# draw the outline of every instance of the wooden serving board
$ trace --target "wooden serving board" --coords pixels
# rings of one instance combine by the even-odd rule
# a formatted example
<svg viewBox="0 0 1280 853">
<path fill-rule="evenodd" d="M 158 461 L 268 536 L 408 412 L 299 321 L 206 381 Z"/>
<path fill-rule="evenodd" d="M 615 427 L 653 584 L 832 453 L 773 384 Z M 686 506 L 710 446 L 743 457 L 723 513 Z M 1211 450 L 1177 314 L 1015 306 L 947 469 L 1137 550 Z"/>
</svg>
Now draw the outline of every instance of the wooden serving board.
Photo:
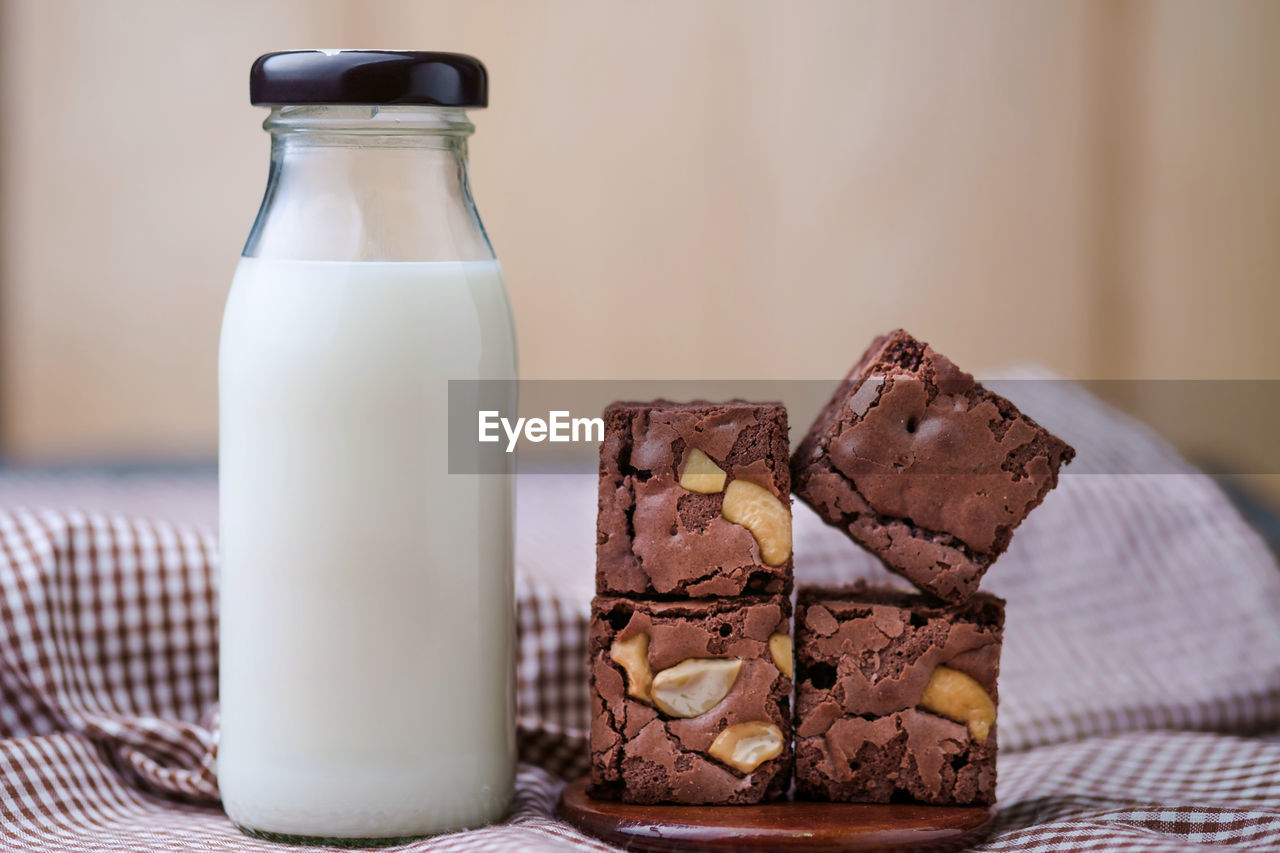
<svg viewBox="0 0 1280 853">
<path fill-rule="evenodd" d="M 812 851 L 819 853 L 830 851 L 945 851 L 962 849 L 978 842 L 988 832 L 994 819 L 994 808 L 983 806 L 934 806 L 911 804 L 881 805 L 783 801 L 751 806 L 718 806 L 634 805 L 594 799 L 586 794 L 586 778 L 566 785 L 558 810 L 560 816 L 588 834 L 628 850 L 649 851 Z"/>
</svg>

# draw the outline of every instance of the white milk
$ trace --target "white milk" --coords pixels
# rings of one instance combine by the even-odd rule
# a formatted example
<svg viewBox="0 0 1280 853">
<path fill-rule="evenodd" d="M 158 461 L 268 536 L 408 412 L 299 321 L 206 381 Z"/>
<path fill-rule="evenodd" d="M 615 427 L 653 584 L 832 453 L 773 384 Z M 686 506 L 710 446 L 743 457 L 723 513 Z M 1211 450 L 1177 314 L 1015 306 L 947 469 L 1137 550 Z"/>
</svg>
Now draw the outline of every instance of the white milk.
<svg viewBox="0 0 1280 853">
<path fill-rule="evenodd" d="M 237 824 L 264 832 L 329 837 L 413 836 L 498 819 L 509 800 L 514 762 L 511 477 L 447 473 L 447 379 L 514 378 L 515 358 L 510 316 L 497 262 L 331 262 L 242 258 L 225 309 L 220 356 L 221 576 L 221 734 L 217 770 L 226 811 Z"/>
</svg>

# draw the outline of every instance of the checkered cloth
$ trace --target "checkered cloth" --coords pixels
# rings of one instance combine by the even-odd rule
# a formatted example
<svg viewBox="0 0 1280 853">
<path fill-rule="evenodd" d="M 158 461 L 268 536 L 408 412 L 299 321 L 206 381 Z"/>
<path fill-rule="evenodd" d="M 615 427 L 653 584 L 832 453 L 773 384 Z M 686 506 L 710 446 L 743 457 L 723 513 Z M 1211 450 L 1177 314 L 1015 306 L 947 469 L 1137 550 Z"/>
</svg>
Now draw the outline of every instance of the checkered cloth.
<svg viewBox="0 0 1280 853">
<path fill-rule="evenodd" d="M 1272 556 L 1211 481 L 1193 471 L 1148 432 L 1068 384 L 1026 383 L 1014 400 L 1112 474 L 1065 474 L 1058 490 L 1029 519 L 983 585 L 1009 599 L 1001 688 L 1000 809 L 988 850 L 1172 850 L 1209 844 L 1280 850 L 1280 627 L 1280 573 Z M 216 541 L 198 525 L 179 525 L 81 512 L 14 510 L 0 516 L 0 851 L 201 851 L 286 849 L 240 835 L 219 809 L 212 758 L 216 735 Z M 595 482 L 590 476 L 546 475 L 521 478 L 518 517 L 520 772 L 513 811 L 504 824 L 390 849 L 459 851 L 609 849 L 552 817 L 562 780 L 584 770 L 587 720 L 585 622 L 592 581 Z M 802 582 L 890 577 L 845 538 L 796 506 L 796 564 Z"/>
</svg>

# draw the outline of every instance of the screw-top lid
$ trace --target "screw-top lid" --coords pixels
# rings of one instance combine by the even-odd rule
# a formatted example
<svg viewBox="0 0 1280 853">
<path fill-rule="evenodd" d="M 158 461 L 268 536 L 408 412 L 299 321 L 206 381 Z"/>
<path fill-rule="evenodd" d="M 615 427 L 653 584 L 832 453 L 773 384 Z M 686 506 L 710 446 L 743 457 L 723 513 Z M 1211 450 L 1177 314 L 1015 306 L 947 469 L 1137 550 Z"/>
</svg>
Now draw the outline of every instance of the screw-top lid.
<svg viewBox="0 0 1280 853">
<path fill-rule="evenodd" d="M 250 77 L 251 104 L 262 106 L 321 104 L 400 105 L 423 105 L 457 107 L 487 107 L 487 70 L 478 59 L 464 54 L 433 52 L 362 50 L 308 50 L 272 53 L 261 56 L 253 64 Z"/>
</svg>

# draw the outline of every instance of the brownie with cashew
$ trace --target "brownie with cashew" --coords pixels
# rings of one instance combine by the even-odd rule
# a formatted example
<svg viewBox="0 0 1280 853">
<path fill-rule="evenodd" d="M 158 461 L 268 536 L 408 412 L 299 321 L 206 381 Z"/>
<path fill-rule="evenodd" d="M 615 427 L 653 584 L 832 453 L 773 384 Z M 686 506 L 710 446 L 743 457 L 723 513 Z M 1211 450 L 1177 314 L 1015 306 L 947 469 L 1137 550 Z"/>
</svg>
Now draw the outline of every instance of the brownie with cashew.
<svg viewBox="0 0 1280 853">
<path fill-rule="evenodd" d="M 884 803 L 906 799 L 932 804 L 991 804 L 996 797 L 997 684 L 1004 618 L 1004 601 L 982 592 L 960 605 L 947 605 L 923 595 L 862 584 L 843 588 L 800 588 L 796 613 L 796 796 L 827 801 Z"/>
<path fill-rule="evenodd" d="M 1074 450 L 928 345 L 899 330 L 876 340 L 832 396 L 791 459 L 796 494 L 822 517 L 919 588 L 945 600 L 959 603 L 975 593 L 986 569 L 1007 549 L 1014 530 L 1056 485 L 1060 468 L 1073 458 Z"/>
<path fill-rule="evenodd" d="M 699 598 L 721 596 L 790 594 L 792 579 L 790 477 L 787 414 L 782 404 L 737 401 L 676 403 L 662 401 L 613 403 L 605 410 L 605 434 L 600 453 L 597 535 L 597 592 L 602 595 L 622 595 L 649 598 Z"/>
<path fill-rule="evenodd" d="M 589 643 L 592 722 L 590 734 L 591 795 L 637 803 L 732 804 L 756 803 L 783 795 L 790 785 L 792 762 L 790 710 L 793 664 L 788 598 L 778 596 L 699 600 L 647 601 L 598 596 L 593 603 Z"/>
</svg>

